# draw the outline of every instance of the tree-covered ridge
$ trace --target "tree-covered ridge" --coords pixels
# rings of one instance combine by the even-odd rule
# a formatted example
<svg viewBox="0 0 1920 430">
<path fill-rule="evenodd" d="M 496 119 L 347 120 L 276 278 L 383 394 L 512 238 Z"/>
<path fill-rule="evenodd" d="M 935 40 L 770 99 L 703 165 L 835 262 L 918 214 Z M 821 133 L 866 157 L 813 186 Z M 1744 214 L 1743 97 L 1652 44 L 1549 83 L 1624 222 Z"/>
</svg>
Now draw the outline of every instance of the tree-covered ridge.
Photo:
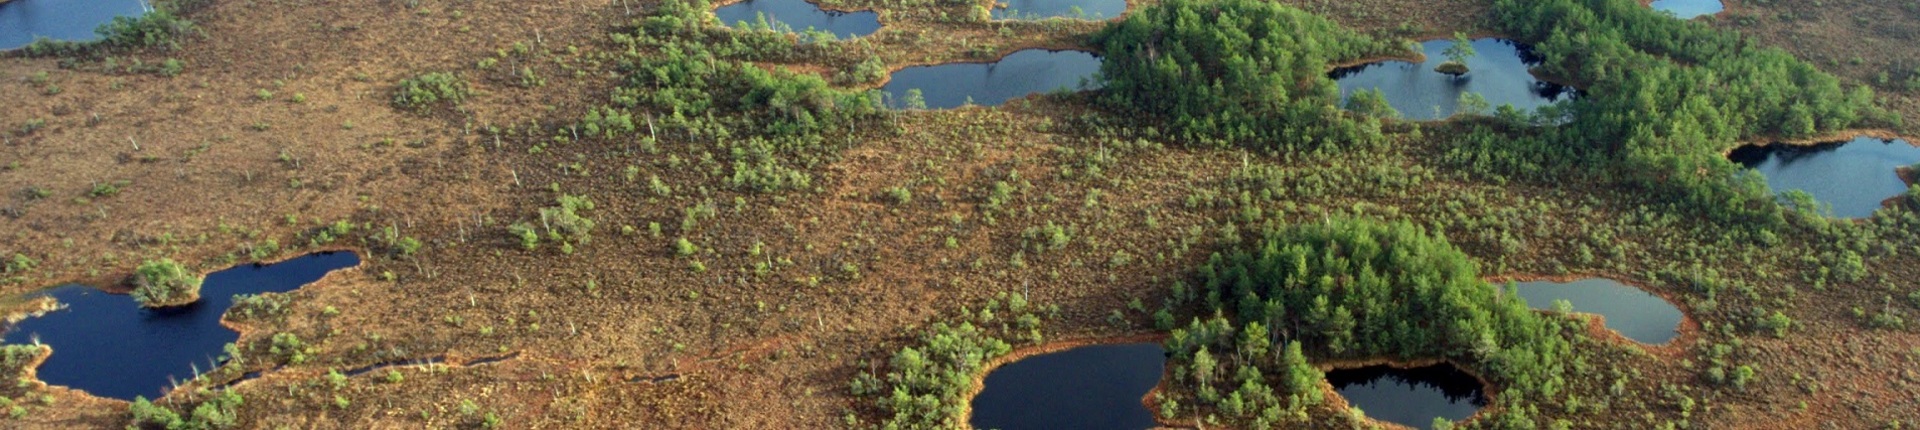
<svg viewBox="0 0 1920 430">
<path fill-rule="evenodd" d="M 1412 224 L 1335 219 L 1323 223 L 1275 228 L 1255 234 L 1253 240 L 1214 256 L 1198 270 L 1198 290 L 1176 286 L 1170 308 L 1157 317 L 1163 326 L 1171 324 L 1173 313 L 1189 310 L 1205 318 L 1193 318 L 1187 327 L 1173 329 L 1166 343 L 1178 388 L 1161 403 L 1161 414 L 1195 419 L 1212 413 L 1229 422 L 1243 422 L 1255 428 L 1306 419 L 1305 407 L 1319 402 L 1318 375 L 1300 355 L 1327 360 L 1408 360 L 1443 359 L 1463 366 L 1497 385 L 1501 411 L 1482 423 L 1505 428 L 1538 428 L 1539 402 L 1556 397 L 1568 387 L 1565 375 L 1585 365 L 1574 357 L 1572 339 L 1581 334 L 1576 322 L 1538 315 L 1516 294 L 1482 281 L 1472 260 L 1448 242 Z"/>
<path fill-rule="evenodd" d="M 1137 11 L 1096 35 L 1093 41 L 1107 56 L 1101 69 L 1111 106 L 1133 113 L 1164 117 L 1181 136 L 1195 141 L 1275 148 L 1304 149 L 1378 141 L 1377 122 L 1370 119 L 1355 121 L 1344 118 L 1336 106 L 1340 92 L 1326 73 L 1332 63 L 1404 51 L 1404 44 L 1367 37 L 1318 16 L 1270 2 L 1243 0 L 1175 0 Z"/>
</svg>

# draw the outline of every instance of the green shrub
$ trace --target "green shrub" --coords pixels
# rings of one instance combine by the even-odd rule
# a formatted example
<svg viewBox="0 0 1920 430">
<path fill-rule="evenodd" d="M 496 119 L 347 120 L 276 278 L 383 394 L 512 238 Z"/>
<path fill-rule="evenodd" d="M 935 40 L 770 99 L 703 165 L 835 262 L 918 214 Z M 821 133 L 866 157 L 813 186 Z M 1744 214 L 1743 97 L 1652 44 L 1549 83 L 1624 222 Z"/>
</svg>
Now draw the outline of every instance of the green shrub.
<svg viewBox="0 0 1920 430">
<path fill-rule="evenodd" d="M 163 259 L 155 261 L 147 261 L 137 268 L 133 278 L 134 288 L 130 295 L 144 307 L 159 307 L 180 305 L 190 303 L 198 299 L 202 280 L 197 274 L 190 272 L 180 264 L 170 259 Z"/>
<path fill-rule="evenodd" d="M 426 112 L 436 105 L 445 103 L 458 106 L 470 93 L 467 83 L 454 74 L 446 72 L 431 72 L 402 80 L 397 84 L 392 103 L 393 107 L 421 112 Z"/>
</svg>

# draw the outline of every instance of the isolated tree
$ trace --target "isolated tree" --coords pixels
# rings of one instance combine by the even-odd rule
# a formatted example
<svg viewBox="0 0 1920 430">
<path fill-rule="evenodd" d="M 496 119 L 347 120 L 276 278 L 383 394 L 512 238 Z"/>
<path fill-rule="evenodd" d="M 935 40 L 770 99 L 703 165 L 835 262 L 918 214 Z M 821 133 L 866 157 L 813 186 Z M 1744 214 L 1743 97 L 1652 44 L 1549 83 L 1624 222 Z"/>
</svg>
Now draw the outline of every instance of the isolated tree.
<svg viewBox="0 0 1920 430">
<path fill-rule="evenodd" d="M 1464 33 L 1456 32 L 1453 38 L 1453 44 L 1442 52 L 1449 59 L 1436 67 L 1435 71 L 1459 77 L 1470 71 L 1464 62 L 1477 54 L 1471 44 L 1471 40 Z"/>
</svg>

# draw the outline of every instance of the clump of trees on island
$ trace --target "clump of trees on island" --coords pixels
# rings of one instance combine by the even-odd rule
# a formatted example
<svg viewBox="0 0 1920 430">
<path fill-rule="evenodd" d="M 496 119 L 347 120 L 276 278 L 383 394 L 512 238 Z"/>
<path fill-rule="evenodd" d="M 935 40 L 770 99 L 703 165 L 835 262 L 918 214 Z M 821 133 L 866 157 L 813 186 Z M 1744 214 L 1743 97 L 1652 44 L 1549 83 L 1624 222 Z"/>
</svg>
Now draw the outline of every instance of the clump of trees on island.
<svg viewBox="0 0 1920 430">
<path fill-rule="evenodd" d="M 198 300 L 202 279 L 197 275 L 170 258 L 145 262 L 138 266 L 131 280 L 134 287 L 130 294 L 134 300 L 145 307 L 160 307 L 184 305 Z"/>
<path fill-rule="evenodd" d="M 1448 60 L 1435 67 L 1435 71 L 1457 77 L 1464 75 L 1470 71 L 1466 64 L 1467 60 L 1477 55 L 1471 41 L 1465 33 L 1456 32 L 1453 37 L 1451 45 L 1442 52 Z"/>
</svg>

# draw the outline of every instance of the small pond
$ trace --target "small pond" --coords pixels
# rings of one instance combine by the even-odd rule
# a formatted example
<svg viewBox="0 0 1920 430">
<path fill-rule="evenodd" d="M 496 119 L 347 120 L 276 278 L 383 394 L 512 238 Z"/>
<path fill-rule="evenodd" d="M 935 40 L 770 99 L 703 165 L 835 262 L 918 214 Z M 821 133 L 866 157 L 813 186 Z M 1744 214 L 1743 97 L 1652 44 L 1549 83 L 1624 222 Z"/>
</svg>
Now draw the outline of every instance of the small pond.
<svg viewBox="0 0 1920 430">
<path fill-rule="evenodd" d="M 1026 358 L 994 369 L 985 380 L 983 389 L 973 400 L 970 424 L 975 428 L 1009 430 L 1034 429 L 1053 429 L 1122 430 L 1151 428 L 1157 426 L 1151 413 L 1142 403 L 1143 398 L 1161 379 L 1164 367 L 1164 350 L 1157 343 L 1087 346 Z"/>
<path fill-rule="evenodd" d="M 147 10 L 142 0 L 13 0 L 0 3 L 0 50 L 17 48 L 28 44 L 37 38 L 44 37 L 56 40 L 79 41 L 98 39 L 96 28 L 108 23 L 116 16 L 139 16 Z"/>
<path fill-rule="evenodd" d="M 1503 105 L 1529 110 L 1572 97 L 1574 92 L 1571 88 L 1537 79 L 1529 71 L 1529 54 L 1513 42 L 1504 39 L 1482 38 L 1470 42 L 1477 54 L 1465 62 L 1469 71 L 1458 77 L 1435 71 L 1437 66 L 1447 61 L 1444 51 L 1454 43 L 1449 40 L 1426 41 L 1421 46 L 1427 61 L 1420 63 L 1390 60 L 1336 69 L 1331 74 L 1340 88 L 1343 100 L 1356 90 L 1365 89 L 1381 91 L 1391 106 L 1404 118 L 1415 120 L 1431 120 L 1448 118 L 1458 110 L 1461 93 L 1478 93 L 1494 108 Z"/>
<path fill-rule="evenodd" d="M 1090 53 L 1079 51 L 1055 51 L 1029 49 L 1015 52 L 993 63 L 962 63 L 909 67 L 893 73 L 881 90 L 889 94 L 889 105 L 896 108 L 906 107 L 909 90 L 918 89 L 927 109 L 944 109 L 964 106 L 970 101 L 973 105 L 992 106 L 1032 94 L 1062 89 L 1076 90 L 1086 89 L 1099 70 L 1102 60 Z"/>
<path fill-rule="evenodd" d="M 1672 13 L 1676 17 L 1682 19 L 1691 19 L 1699 16 L 1715 14 L 1723 10 L 1724 6 L 1720 0 L 1654 0 L 1650 5 L 1653 9 Z"/>
<path fill-rule="evenodd" d="M 1519 296 L 1525 299 L 1530 307 L 1537 309 L 1551 309 L 1555 300 L 1567 300 L 1572 306 L 1573 311 L 1604 316 L 1605 326 L 1637 342 L 1649 344 L 1663 344 L 1677 336 L 1677 329 L 1683 316 L 1678 308 L 1658 296 L 1614 280 L 1602 278 L 1589 278 L 1566 283 L 1547 281 L 1517 282 Z"/>
<path fill-rule="evenodd" d="M 1126 0 L 1000 0 L 991 12 L 992 18 L 998 20 L 1017 19 L 1028 20 L 1058 17 L 1077 19 L 1102 20 L 1118 17 L 1127 12 Z"/>
<path fill-rule="evenodd" d="M 1884 140 L 1868 137 L 1860 137 L 1850 141 L 1828 143 L 1812 146 L 1771 145 L 1763 146 L 1744 146 L 1733 151 L 1729 156 L 1730 160 L 1760 172 L 1773 191 L 1802 190 L 1820 202 L 1831 206 L 1834 216 L 1849 218 L 1869 217 L 1882 206 L 1883 200 L 1901 195 L 1909 188 L 1898 176 L 1897 168 L 1920 163 L 1920 149 L 1903 140 Z"/>
<path fill-rule="evenodd" d="M 1405 425 L 1416 428 L 1428 428 L 1437 417 L 1457 422 L 1471 416 L 1486 404 L 1482 385 L 1477 379 L 1446 362 L 1418 368 L 1402 368 L 1380 365 L 1349 369 L 1337 369 L 1326 373 L 1326 379 L 1351 406 L 1363 410 L 1367 416 L 1377 420 Z"/>
<path fill-rule="evenodd" d="M 158 397 L 175 381 L 193 378 L 196 367 L 201 373 L 215 368 L 226 344 L 236 341 L 239 334 L 219 324 L 222 316 L 233 303 L 233 295 L 291 291 L 316 280 L 331 271 L 357 265 L 360 259 L 351 252 L 327 252 L 307 255 L 271 265 L 247 264 L 209 274 L 204 281 L 201 300 L 189 305 L 158 309 L 143 309 L 130 297 L 79 285 L 66 285 L 39 293 L 55 298 L 64 308 L 9 326 L 4 339 L 7 344 L 27 344 L 35 339 L 54 348 L 52 355 L 38 369 L 38 377 L 47 383 L 83 390 L 95 395 L 129 400 L 137 396 Z"/>
<path fill-rule="evenodd" d="M 833 33 L 839 39 L 854 38 L 874 33 L 881 27 L 877 13 L 872 11 L 845 12 L 825 10 L 805 0 L 746 0 L 717 8 L 714 13 L 725 25 L 737 26 L 742 23 L 755 24 L 764 16 L 768 24 L 787 27 L 791 31 L 797 32 L 811 29 Z"/>
</svg>

